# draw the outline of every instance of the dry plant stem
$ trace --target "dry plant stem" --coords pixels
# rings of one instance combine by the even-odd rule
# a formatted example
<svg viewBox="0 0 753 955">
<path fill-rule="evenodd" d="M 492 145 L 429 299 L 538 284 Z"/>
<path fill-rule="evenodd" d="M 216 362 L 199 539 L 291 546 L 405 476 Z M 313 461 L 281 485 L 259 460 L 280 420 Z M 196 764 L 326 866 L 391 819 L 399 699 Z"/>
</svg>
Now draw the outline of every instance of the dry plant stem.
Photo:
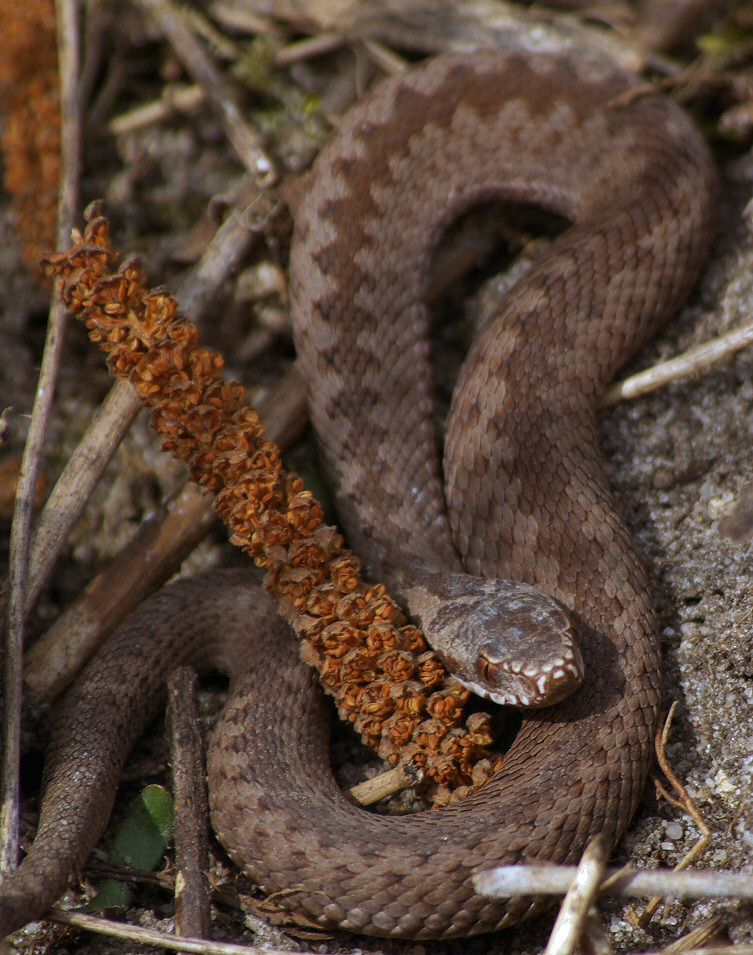
<svg viewBox="0 0 753 955">
<path fill-rule="evenodd" d="M 211 918 L 208 883 L 206 873 L 209 863 L 208 806 L 205 776 L 204 750 L 200 728 L 196 693 L 199 681 L 194 671 L 187 667 L 180 667 L 169 677 L 167 692 L 170 750 L 175 808 L 175 827 L 176 875 L 175 898 L 176 934 L 203 938 L 211 936 Z"/>
<path fill-rule="evenodd" d="M 0 151 L 2 155 L 2 177 L 18 239 L 20 258 L 36 279 L 40 279 L 39 260 L 42 252 L 55 245 L 60 182 L 61 132 L 59 67 L 56 40 L 54 0 L 25 0 L 25 3 L 3 3 L 3 37 L 0 61 L 0 112 L 4 116 L 0 134 Z"/>
<path fill-rule="evenodd" d="M 199 938 L 172 936 L 157 930 L 144 928 L 99 918 L 79 912 L 68 912 L 54 907 L 46 916 L 46 920 L 75 927 L 107 937 L 123 939 L 136 946 L 156 946 L 172 951 L 177 951 L 199 955 L 290 955 L 289 949 L 250 946 L 221 942 L 215 942 Z"/>
<path fill-rule="evenodd" d="M 59 364 L 66 310 L 57 302 L 51 309 L 41 371 L 20 472 L 11 533 L 7 640 L 4 667 L 4 690 L 2 782 L 0 821 L 0 871 L 7 871 L 17 865 L 19 847 L 19 783 L 22 664 L 28 559 L 34 488 Z M 78 99 L 79 49 L 76 31 L 76 3 L 72 0 L 57 0 L 56 9 L 62 126 L 60 195 L 58 214 L 58 239 L 60 247 L 64 247 L 73 222 L 74 210 L 77 205 L 80 159 L 80 113 Z"/>
<path fill-rule="evenodd" d="M 544 951 L 544 955 L 570 955 L 582 935 L 588 914 L 597 895 L 605 870 L 610 848 L 609 843 L 603 836 L 596 836 L 589 843 L 584 851 L 576 871 L 576 876 L 566 894 Z"/>
<path fill-rule="evenodd" d="M 239 59 L 241 55 L 240 49 L 229 33 L 223 31 L 216 26 L 213 19 L 207 18 L 197 5 L 182 5 L 186 18 L 186 24 L 193 34 L 204 41 L 209 48 L 219 57 L 227 61 L 233 61 Z"/>
<path fill-rule="evenodd" d="M 56 0 L 56 26 L 58 33 L 58 51 L 61 79 L 60 83 L 61 135 L 61 175 L 57 233 L 58 247 L 64 248 L 79 210 L 79 183 L 81 160 L 81 107 L 78 82 L 80 71 L 80 50 L 79 37 L 76 30 L 79 8 L 78 0 Z"/>
<path fill-rule="evenodd" d="M 172 576 L 186 557 L 206 535 L 216 520 L 210 499 L 195 485 L 188 481 L 179 495 L 173 508 L 161 522 L 153 521 L 145 523 L 135 536 L 25 655 L 24 670 L 28 704 L 33 708 L 47 707 L 55 701 L 72 681 L 101 641 L 150 594 Z M 305 397 L 300 376 L 291 370 L 259 404 L 259 411 L 270 433 L 281 447 L 287 448 L 300 436 L 306 425 Z"/>
<path fill-rule="evenodd" d="M 677 707 L 677 700 L 672 705 L 663 726 L 657 733 L 656 744 L 656 755 L 661 769 L 677 795 L 677 798 L 671 797 L 658 780 L 655 780 L 658 792 L 671 804 L 689 814 L 700 832 L 699 838 L 695 844 L 675 867 L 675 871 L 683 870 L 698 858 L 705 850 L 711 840 L 711 831 L 682 784 L 672 770 L 666 756 L 666 744 L 673 717 Z M 638 925 L 645 930 L 661 901 L 661 896 L 654 896 L 646 905 L 638 920 Z"/>
<path fill-rule="evenodd" d="M 273 185 L 277 177 L 272 161 L 265 151 L 260 139 L 246 122 L 232 92 L 223 77 L 206 54 L 202 46 L 188 27 L 181 10 L 169 0 L 137 0 L 143 10 L 155 20 L 169 41 L 180 60 L 197 83 L 202 87 L 207 98 L 220 117 L 225 133 L 244 166 L 263 189 Z"/>
<path fill-rule="evenodd" d="M 263 14 L 255 14 L 249 5 L 240 4 L 232 0 L 228 3 L 218 0 L 211 5 L 213 19 L 221 27 L 232 34 L 244 33 L 266 37 L 274 36 L 276 32 L 268 17 Z"/>
<path fill-rule="evenodd" d="M 609 387 L 601 397 L 600 408 L 610 407 L 622 400 L 631 399 L 658 389 L 673 381 L 699 373 L 720 360 L 753 343 L 753 321 L 731 330 L 717 338 L 690 349 L 685 353 L 630 377 Z"/>
<path fill-rule="evenodd" d="M 29 579 L 25 600 L 25 613 L 29 612 L 45 583 L 62 548 L 108 464 L 141 407 L 141 403 L 126 384 L 119 382 L 114 384 L 97 411 L 86 433 L 71 456 L 45 504 L 36 524 L 29 554 Z"/>
<path fill-rule="evenodd" d="M 734 898 L 742 900 L 753 900 L 753 882 L 748 873 L 742 873 L 706 870 L 681 872 L 667 869 L 641 870 L 624 867 L 607 869 L 599 892 L 611 897 L 645 897 L 656 893 L 677 898 Z M 478 893 L 495 897 L 512 897 L 516 895 L 562 895 L 569 889 L 577 873 L 576 866 L 563 866 L 520 865 L 499 867 L 480 874 L 474 881 Z"/>
</svg>

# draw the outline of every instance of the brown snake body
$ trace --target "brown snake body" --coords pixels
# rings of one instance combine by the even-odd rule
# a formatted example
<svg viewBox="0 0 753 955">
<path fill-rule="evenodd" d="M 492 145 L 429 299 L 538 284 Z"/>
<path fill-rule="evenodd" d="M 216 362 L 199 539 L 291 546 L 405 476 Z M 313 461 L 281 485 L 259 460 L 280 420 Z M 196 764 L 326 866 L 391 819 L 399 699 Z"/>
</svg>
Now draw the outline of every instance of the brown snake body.
<svg viewBox="0 0 753 955">
<path fill-rule="evenodd" d="M 422 939 L 494 931 L 531 911 L 531 900 L 495 901 L 476 896 L 470 879 L 479 870 L 528 859 L 574 861 L 590 836 L 602 832 L 615 842 L 637 805 L 649 762 L 660 691 L 658 640 L 646 581 L 604 482 L 595 436 L 593 403 L 617 369 L 684 301 L 710 247 L 714 173 L 706 147 L 678 106 L 656 95 L 612 103 L 633 82 L 599 58 L 497 51 L 436 60 L 380 87 L 346 117 L 316 166 L 309 196 L 299 212 L 291 264 L 297 348 L 309 383 L 312 416 L 347 535 L 375 572 L 391 572 L 397 540 L 411 553 L 456 569 L 474 574 L 526 581 L 563 602 L 580 622 L 586 675 L 582 688 L 564 702 L 526 717 L 498 775 L 458 806 L 407 817 L 385 817 L 359 810 L 344 799 L 330 775 L 322 698 L 278 622 L 257 640 L 247 632 L 266 610 L 266 599 L 237 573 L 176 585 L 153 598 L 110 642 L 69 697 L 57 721 L 46 772 L 46 795 L 35 845 L 17 873 L 0 886 L 0 928 L 5 931 L 44 911 L 84 859 L 106 821 L 125 752 L 157 709 L 164 672 L 185 658 L 202 667 L 219 664 L 237 677 L 208 759 L 213 825 L 232 858 L 286 907 L 304 911 L 323 927 Z M 519 282 L 473 346 L 454 399 L 445 439 L 446 519 L 430 415 L 424 295 L 431 255 L 443 229 L 469 206 L 493 197 L 539 205 L 574 222 Z"/>
</svg>

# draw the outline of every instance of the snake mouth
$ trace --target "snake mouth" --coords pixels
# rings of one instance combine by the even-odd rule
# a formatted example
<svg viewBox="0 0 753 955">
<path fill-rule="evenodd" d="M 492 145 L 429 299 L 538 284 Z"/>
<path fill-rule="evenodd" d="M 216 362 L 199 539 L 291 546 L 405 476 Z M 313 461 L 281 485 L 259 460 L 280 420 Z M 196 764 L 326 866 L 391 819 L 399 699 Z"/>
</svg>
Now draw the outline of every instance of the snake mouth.
<svg viewBox="0 0 753 955">
<path fill-rule="evenodd" d="M 571 648 L 567 654 L 547 661 L 529 662 L 496 659 L 483 647 L 479 652 L 476 663 L 477 672 L 483 683 L 476 692 L 498 704 L 530 709 L 546 707 L 561 702 L 579 688 L 583 679 L 583 663 L 577 648 Z"/>
</svg>

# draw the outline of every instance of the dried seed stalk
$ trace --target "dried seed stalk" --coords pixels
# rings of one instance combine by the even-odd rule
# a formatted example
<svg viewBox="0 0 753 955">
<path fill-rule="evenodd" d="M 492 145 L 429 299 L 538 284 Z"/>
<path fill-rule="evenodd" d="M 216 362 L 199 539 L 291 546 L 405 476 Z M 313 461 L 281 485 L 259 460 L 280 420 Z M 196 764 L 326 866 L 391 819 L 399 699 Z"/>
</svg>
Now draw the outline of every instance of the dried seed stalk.
<svg viewBox="0 0 753 955">
<path fill-rule="evenodd" d="M 3 9 L 3 37 L 0 58 L 0 107 L 4 120 L 0 144 L 3 156 L 5 189 L 12 195 L 14 217 L 21 240 L 23 262 L 39 276 L 39 257 L 44 249 L 55 245 L 60 169 L 60 137 L 61 133 L 60 100 L 54 6 L 53 0 L 24 0 L 24 3 L 7 3 Z"/>
<path fill-rule="evenodd" d="M 407 759 L 430 780 L 435 801 L 445 802 L 486 779 L 492 770 L 486 747 L 490 741 L 488 718 L 479 713 L 464 719 L 463 706 L 470 694 L 448 675 L 418 629 L 411 625 L 381 585 L 363 582 L 359 559 L 345 547 L 337 529 L 324 524 L 322 509 L 298 477 L 282 469 L 279 449 L 267 440 L 255 410 L 247 405 L 241 385 L 221 379 L 222 357 L 199 344 L 197 330 L 178 313 L 175 299 L 165 290 L 146 290 L 139 260 L 128 259 L 115 271 L 117 258 L 109 242 L 109 224 L 95 204 L 88 212 L 85 234 L 75 231 L 71 250 L 44 258 L 45 273 L 58 278 L 57 293 L 66 306 L 86 323 L 90 336 L 107 354 L 107 364 L 116 378 L 127 379 L 152 411 L 151 424 L 162 440 L 162 448 L 186 462 L 191 478 L 213 494 L 215 509 L 231 531 L 231 539 L 267 570 L 265 585 L 302 641 L 301 656 L 318 669 L 324 689 L 334 697 L 341 717 L 352 722 L 366 744 L 392 763 Z"/>
</svg>

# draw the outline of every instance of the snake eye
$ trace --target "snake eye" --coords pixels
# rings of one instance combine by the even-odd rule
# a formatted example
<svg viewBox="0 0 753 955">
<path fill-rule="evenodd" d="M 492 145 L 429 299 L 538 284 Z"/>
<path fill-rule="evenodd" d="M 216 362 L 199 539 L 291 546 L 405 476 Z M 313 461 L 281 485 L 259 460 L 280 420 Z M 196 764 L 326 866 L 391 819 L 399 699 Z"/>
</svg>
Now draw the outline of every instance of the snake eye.
<svg viewBox="0 0 753 955">
<path fill-rule="evenodd" d="M 480 678 L 488 685 L 493 681 L 494 677 L 495 663 L 489 659 L 483 651 L 480 651 L 476 660 L 476 669 Z"/>
</svg>

